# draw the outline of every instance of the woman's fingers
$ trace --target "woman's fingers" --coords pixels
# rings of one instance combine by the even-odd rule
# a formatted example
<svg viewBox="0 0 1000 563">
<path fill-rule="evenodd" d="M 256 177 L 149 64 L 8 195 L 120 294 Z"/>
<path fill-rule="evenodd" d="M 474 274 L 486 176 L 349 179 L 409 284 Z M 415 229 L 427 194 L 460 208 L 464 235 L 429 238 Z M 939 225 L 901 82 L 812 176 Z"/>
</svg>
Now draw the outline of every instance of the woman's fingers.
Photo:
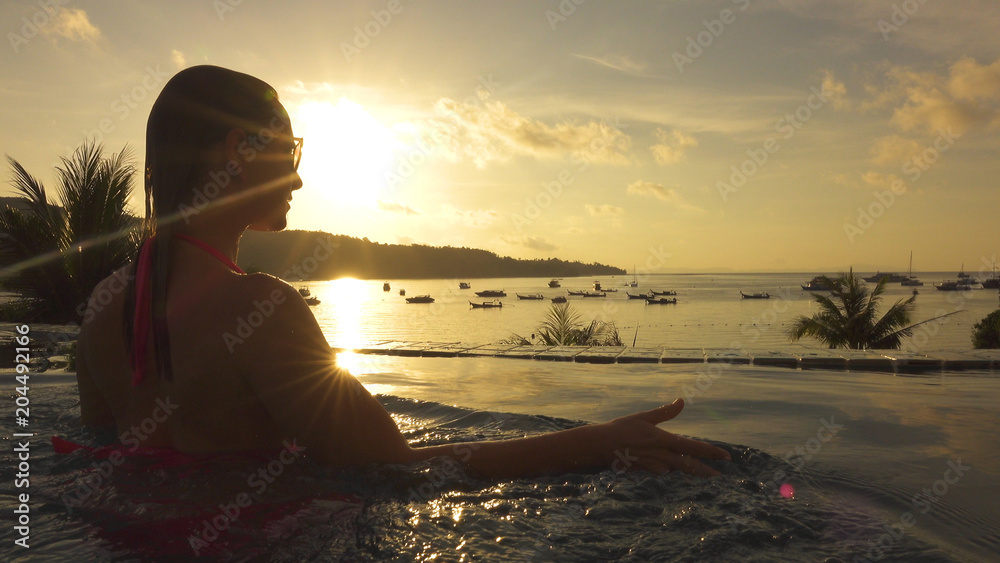
<svg viewBox="0 0 1000 563">
<path fill-rule="evenodd" d="M 642 411 L 631 416 L 639 419 L 654 425 L 673 419 L 680 413 L 684 406 L 683 400 L 679 398 L 672 403 L 646 411 Z"/>
</svg>

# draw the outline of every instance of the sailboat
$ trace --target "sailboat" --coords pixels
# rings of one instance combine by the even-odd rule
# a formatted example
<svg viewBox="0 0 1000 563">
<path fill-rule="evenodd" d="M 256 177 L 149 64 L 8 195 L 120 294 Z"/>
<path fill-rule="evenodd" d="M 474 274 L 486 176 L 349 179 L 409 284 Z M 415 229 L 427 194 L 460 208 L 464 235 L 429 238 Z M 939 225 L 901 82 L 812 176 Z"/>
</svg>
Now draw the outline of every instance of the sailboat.
<svg viewBox="0 0 1000 563">
<path fill-rule="evenodd" d="M 913 254 L 911 249 L 910 257 L 908 277 L 900 282 L 901 286 L 923 286 L 924 284 L 917 279 L 912 276 L 912 256 Z"/>
<path fill-rule="evenodd" d="M 637 281 L 635 265 L 634 264 L 633 271 L 633 279 L 630 281 L 625 283 L 626 286 L 634 288 L 638 286 L 638 282 Z"/>
<path fill-rule="evenodd" d="M 1000 278 L 997 277 L 996 269 L 996 265 L 994 261 L 993 266 L 993 272 L 992 277 L 985 279 L 982 283 L 982 287 L 985 289 L 1000 289 Z"/>
</svg>

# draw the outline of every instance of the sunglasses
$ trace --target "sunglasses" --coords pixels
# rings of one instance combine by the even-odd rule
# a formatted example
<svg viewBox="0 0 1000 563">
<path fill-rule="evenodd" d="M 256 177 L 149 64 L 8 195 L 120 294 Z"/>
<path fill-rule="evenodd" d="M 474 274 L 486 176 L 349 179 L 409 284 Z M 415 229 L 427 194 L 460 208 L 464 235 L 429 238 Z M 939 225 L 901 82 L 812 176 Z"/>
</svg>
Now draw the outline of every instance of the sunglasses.
<svg viewBox="0 0 1000 563">
<path fill-rule="evenodd" d="M 293 171 L 297 171 L 301 160 L 304 141 L 303 137 L 294 137 L 293 142 L 292 157 Z"/>
</svg>

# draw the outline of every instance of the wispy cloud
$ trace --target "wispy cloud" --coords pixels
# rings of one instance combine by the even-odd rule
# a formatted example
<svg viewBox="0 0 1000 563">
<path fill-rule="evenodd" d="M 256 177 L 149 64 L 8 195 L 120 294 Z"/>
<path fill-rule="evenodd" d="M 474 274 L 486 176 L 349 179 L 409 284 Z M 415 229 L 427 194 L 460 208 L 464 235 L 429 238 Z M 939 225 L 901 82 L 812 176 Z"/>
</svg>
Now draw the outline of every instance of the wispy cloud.
<svg viewBox="0 0 1000 563">
<path fill-rule="evenodd" d="M 432 122 L 435 137 L 454 160 L 469 158 L 480 168 L 493 161 L 505 161 L 515 155 L 530 156 L 540 159 L 568 157 L 574 153 L 585 152 L 589 162 L 623 165 L 632 161 L 627 154 L 632 138 L 608 123 L 593 121 L 578 123 L 567 121 L 550 124 L 524 116 L 499 101 L 491 100 L 488 94 L 481 92 L 478 100 L 460 102 L 447 98 L 440 99 L 435 105 L 439 118 Z"/>
<path fill-rule="evenodd" d="M 499 213 L 493 210 L 468 210 L 460 209 L 450 204 L 446 204 L 442 206 L 442 215 L 445 219 L 456 222 L 466 227 L 475 228 L 482 228 L 490 225 L 497 221 L 500 217 Z"/>
<path fill-rule="evenodd" d="M 75 8 L 62 8 L 55 13 L 50 24 L 41 28 L 41 32 L 46 35 L 61 37 L 71 41 L 88 42 L 93 43 L 102 37 L 101 31 L 91 23 L 87 14 L 83 9 Z"/>
<path fill-rule="evenodd" d="M 704 210 L 699 207 L 686 203 L 681 195 L 674 188 L 667 188 L 660 184 L 641 180 L 633 182 L 627 186 L 627 193 L 643 196 L 651 196 L 670 204 L 679 209 L 695 212 L 703 212 Z"/>
<path fill-rule="evenodd" d="M 557 246 L 542 237 L 531 235 L 515 236 L 509 235 L 502 237 L 502 240 L 508 244 L 514 246 L 527 248 L 532 250 L 543 251 L 551 251 L 556 250 Z"/>
<path fill-rule="evenodd" d="M 667 165 L 679 162 L 683 159 L 688 148 L 693 148 L 698 146 L 698 141 L 694 137 L 674 128 L 670 133 L 661 128 L 657 128 L 655 134 L 660 143 L 650 147 L 650 150 L 658 164 L 663 165 Z"/>
<path fill-rule="evenodd" d="M 606 55 L 602 57 L 597 57 L 573 53 L 572 56 L 597 64 L 604 67 L 631 74 L 637 74 L 642 72 L 646 67 L 644 63 L 637 62 L 626 56 L 620 55 Z"/>
<path fill-rule="evenodd" d="M 585 208 L 592 217 L 617 217 L 623 215 L 625 211 L 622 207 L 614 206 L 607 204 L 600 205 L 586 204 Z"/>
<path fill-rule="evenodd" d="M 417 211 L 408 206 L 398 203 L 379 200 L 377 206 L 379 210 L 391 213 L 398 213 L 408 215 L 420 215 Z"/>
</svg>

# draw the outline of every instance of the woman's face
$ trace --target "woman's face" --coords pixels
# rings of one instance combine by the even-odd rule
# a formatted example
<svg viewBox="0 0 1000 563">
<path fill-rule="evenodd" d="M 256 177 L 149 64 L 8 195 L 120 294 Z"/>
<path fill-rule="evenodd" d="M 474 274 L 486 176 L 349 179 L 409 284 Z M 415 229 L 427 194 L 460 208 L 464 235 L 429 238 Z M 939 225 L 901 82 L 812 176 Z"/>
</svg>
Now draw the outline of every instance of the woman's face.
<svg viewBox="0 0 1000 563">
<path fill-rule="evenodd" d="M 249 132 L 246 144 L 240 149 L 246 162 L 244 171 L 245 183 L 252 192 L 250 198 L 256 219 L 248 227 L 253 230 L 266 231 L 280 231 L 288 225 L 286 215 L 289 210 L 293 191 L 302 187 L 302 182 L 297 172 L 298 160 L 301 156 L 302 139 L 294 137 L 290 122 L 283 108 L 276 101 L 274 116 L 266 126 L 255 132 Z"/>
</svg>

